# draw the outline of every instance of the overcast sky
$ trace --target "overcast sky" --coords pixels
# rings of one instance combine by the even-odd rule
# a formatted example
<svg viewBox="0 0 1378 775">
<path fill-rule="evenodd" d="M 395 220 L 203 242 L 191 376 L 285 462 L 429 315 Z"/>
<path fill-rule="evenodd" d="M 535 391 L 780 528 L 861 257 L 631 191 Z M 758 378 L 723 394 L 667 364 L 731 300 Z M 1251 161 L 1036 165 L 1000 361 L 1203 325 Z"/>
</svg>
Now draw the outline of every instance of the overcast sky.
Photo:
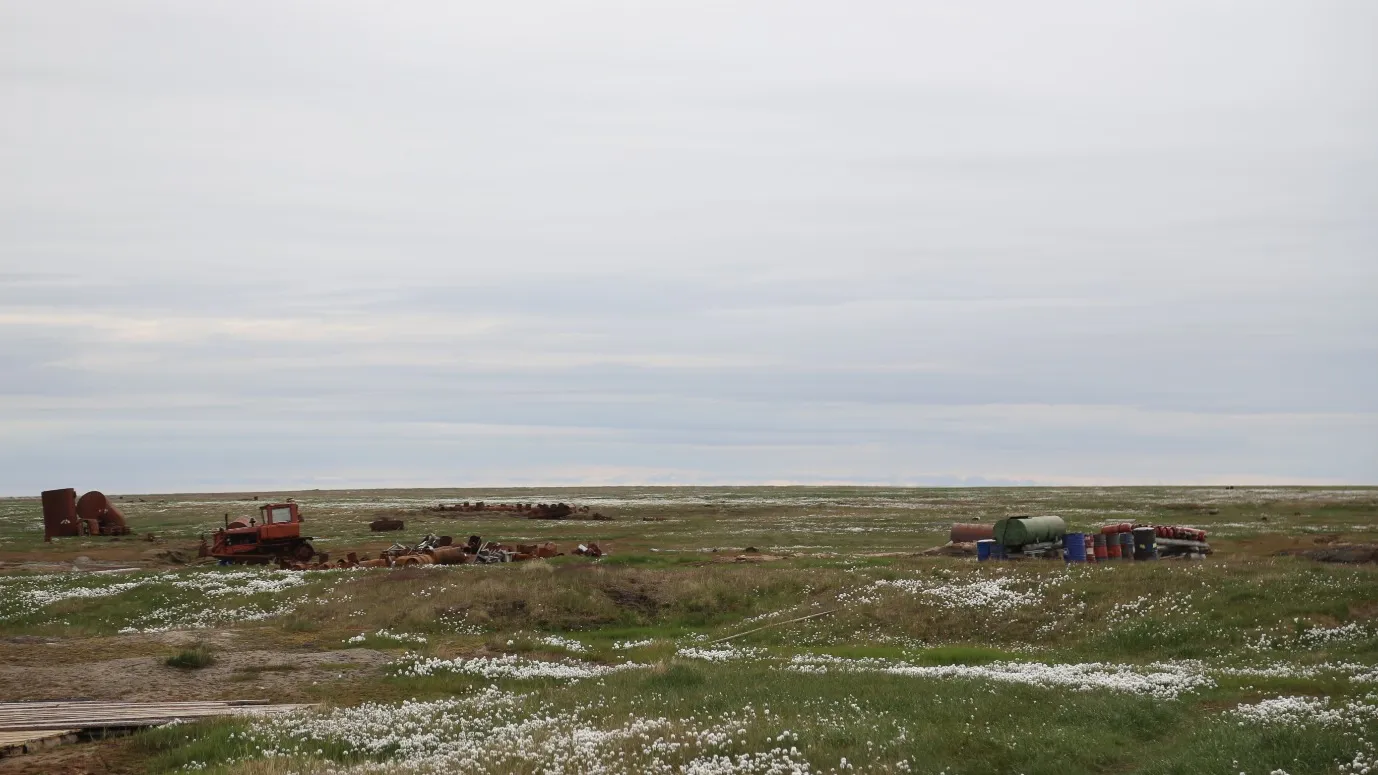
<svg viewBox="0 0 1378 775">
<path fill-rule="evenodd" d="M 934 2 L 916 0 L 387 2 L 267 0 L 0 0 L 0 495 L 63 487 L 129 492 L 361 486 L 829 482 L 940 484 L 1378 483 L 1378 3 L 1366 1 Z"/>
</svg>

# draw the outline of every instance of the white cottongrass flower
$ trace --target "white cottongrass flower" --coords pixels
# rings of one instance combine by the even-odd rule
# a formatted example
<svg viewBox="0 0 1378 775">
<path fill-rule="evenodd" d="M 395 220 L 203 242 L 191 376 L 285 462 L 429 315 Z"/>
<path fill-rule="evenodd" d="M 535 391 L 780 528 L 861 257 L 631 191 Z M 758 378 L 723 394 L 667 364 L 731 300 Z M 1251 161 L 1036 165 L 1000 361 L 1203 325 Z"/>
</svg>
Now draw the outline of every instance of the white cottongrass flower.
<svg viewBox="0 0 1378 775">
<path fill-rule="evenodd" d="M 627 669 L 643 669 L 651 666 L 629 662 L 613 665 L 605 665 L 572 660 L 548 661 L 528 659 L 517 655 L 510 654 L 494 657 L 442 659 L 417 655 L 408 655 L 391 666 L 396 675 L 404 677 L 425 677 L 441 673 L 455 673 L 472 675 L 490 679 L 545 679 L 578 680 L 602 676 Z"/>
<path fill-rule="evenodd" d="M 1105 663 L 1057 664 L 1009 662 L 999 662 L 986 665 L 951 665 L 933 666 L 917 665 L 902 661 L 873 658 L 851 659 L 826 655 L 796 655 L 785 668 L 797 672 L 820 674 L 828 672 L 877 672 L 908 677 L 972 679 L 1050 687 L 1062 687 L 1080 691 L 1102 689 L 1144 694 L 1164 699 L 1174 699 L 1182 694 L 1213 685 L 1213 681 L 1193 664 L 1155 663 L 1144 668 L 1129 665 Z"/>
</svg>

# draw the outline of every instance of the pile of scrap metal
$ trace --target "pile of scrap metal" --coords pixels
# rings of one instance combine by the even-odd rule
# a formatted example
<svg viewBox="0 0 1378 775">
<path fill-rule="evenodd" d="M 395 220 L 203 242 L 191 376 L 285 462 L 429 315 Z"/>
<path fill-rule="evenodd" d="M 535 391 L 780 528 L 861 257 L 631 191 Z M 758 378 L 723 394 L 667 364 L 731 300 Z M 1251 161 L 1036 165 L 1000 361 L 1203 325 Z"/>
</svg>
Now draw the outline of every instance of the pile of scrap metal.
<svg viewBox="0 0 1378 775">
<path fill-rule="evenodd" d="M 71 537 L 87 535 L 114 536 L 126 535 L 131 532 L 125 521 L 123 514 L 100 491 L 89 491 L 78 500 L 74 489 L 67 488 L 45 491 L 41 495 L 44 525 L 44 541 L 50 541 L 55 537 Z"/>
<path fill-rule="evenodd" d="M 429 565 L 490 564 L 543 559 L 564 555 L 554 543 L 508 545 L 483 539 L 476 535 L 470 536 L 465 544 L 456 546 L 450 536 L 428 535 L 412 547 L 397 542 L 381 552 L 379 558 L 373 559 L 350 552 L 345 558 L 334 562 L 307 563 L 285 561 L 280 564 L 284 569 L 303 570 L 362 567 L 386 567 L 393 568 Z M 572 554 L 596 558 L 604 556 L 605 552 L 597 543 L 579 544 Z"/>
<path fill-rule="evenodd" d="M 467 501 L 451 505 L 440 503 L 432 510 L 442 512 L 452 512 L 475 513 L 485 512 L 514 513 L 523 515 L 530 519 L 552 519 L 559 520 L 577 518 L 596 520 L 605 520 L 609 519 L 600 513 L 591 511 L 588 506 L 575 506 L 561 502 L 557 503 L 500 503 L 492 504 L 482 501 L 472 502 Z"/>
</svg>

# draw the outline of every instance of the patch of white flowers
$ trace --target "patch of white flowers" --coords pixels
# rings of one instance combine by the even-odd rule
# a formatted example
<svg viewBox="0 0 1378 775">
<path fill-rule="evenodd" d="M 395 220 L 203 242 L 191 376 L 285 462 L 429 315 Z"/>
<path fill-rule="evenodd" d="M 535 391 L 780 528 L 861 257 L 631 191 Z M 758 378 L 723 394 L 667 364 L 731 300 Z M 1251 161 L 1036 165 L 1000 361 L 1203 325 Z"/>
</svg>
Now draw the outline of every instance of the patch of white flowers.
<svg viewBox="0 0 1378 775">
<path fill-rule="evenodd" d="M 1058 664 L 1001 662 L 985 665 L 917 665 L 902 661 L 873 658 L 852 659 L 825 655 L 796 655 L 785 668 L 797 672 L 816 674 L 832 672 L 876 672 L 909 677 L 984 680 L 1086 691 L 1101 689 L 1149 695 L 1162 699 L 1174 699 L 1185 693 L 1213 685 L 1213 681 L 1192 665 L 1165 663 L 1155 663 L 1144 668 L 1128 665 L 1104 663 Z"/>
<path fill-rule="evenodd" d="M 1370 695 L 1364 698 L 1345 701 L 1333 701 L 1327 697 L 1282 696 L 1236 707 L 1231 713 L 1240 719 L 1239 724 L 1253 723 L 1298 726 L 1340 726 L 1369 728 L 1378 723 L 1378 695 Z"/>
<path fill-rule="evenodd" d="M 700 647 L 687 647 L 678 649 L 676 654 L 681 657 L 719 663 L 760 657 L 765 653 L 763 649 L 748 647 L 735 647 L 731 645 Z"/>
<path fill-rule="evenodd" d="M 655 643 L 654 639 L 645 639 L 641 640 L 615 641 L 611 647 L 615 650 L 629 650 L 649 646 Z"/>
<path fill-rule="evenodd" d="M 646 669 L 649 665 L 630 663 L 606 665 L 569 660 L 551 661 L 535 660 L 510 654 L 494 657 L 487 657 L 444 659 L 414 655 L 408 655 L 391 666 L 394 673 L 402 677 L 426 677 L 444 673 L 467 674 L 492 680 L 501 679 L 544 679 L 577 680 L 599 677 L 627 669 Z"/>
<path fill-rule="evenodd" d="M 577 640 L 556 635 L 549 635 L 537 641 L 542 645 L 560 649 L 575 653 L 587 653 L 589 650 L 585 644 Z"/>
<path fill-rule="evenodd" d="M 204 628 L 230 623 L 258 621 L 288 613 L 296 606 L 290 602 L 275 602 L 270 598 L 278 593 L 305 585 L 313 575 L 272 569 L 249 569 L 228 571 L 213 570 L 156 572 L 122 580 L 106 575 L 71 573 L 0 577 L 0 623 L 39 613 L 46 607 L 65 600 L 108 598 L 143 589 L 154 604 L 125 620 L 108 622 L 124 633 Z M 248 598 L 243 606 L 225 609 L 220 602 L 236 597 Z"/>
<path fill-rule="evenodd" d="M 381 629 L 373 633 L 362 633 L 344 640 L 348 644 L 359 644 L 364 642 L 370 637 L 402 643 L 409 643 L 421 645 L 427 643 L 427 638 L 423 635 L 407 633 L 395 633 L 387 629 Z"/>
<path fill-rule="evenodd" d="M 323 771 L 332 775 L 377 775 L 400 772 L 429 775 L 504 772 L 538 772 L 547 775 L 575 774 L 628 775 L 643 773 L 678 773 L 682 775 L 725 775 L 729 773 L 758 773 L 762 775 L 800 775 L 813 772 L 789 731 L 768 737 L 767 748 L 752 750 L 745 740 L 747 729 L 767 722 L 747 709 L 711 719 L 628 716 L 624 719 L 598 720 L 598 703 L 565 711 L 536 703 L 532 697 L 489 687 L 468 697 L 431 701 L 409 701 L 398 704 L 368 704 L 322 712 L 306 711 L 273 717 L 246 734 L 262 756 L 293 756 L 317 759 L 324 748 L 341 749 L 354 764 L 331 764 Z"/>
<path fill-rule="evenodd" d="M 953 580 L 938 578 L 911 578 L 878 580 L 865 587 L 840 593 L 837 599 L 844 603 L 876 604 L 882 602 L 887 595 L 899 594 L 916 597 L 938 607 L 957 610 L 966 609 L 986 609 L 998 612 L 1008 612 L 1042 603 L 1048 587 L 1061 583 L 1061 576 L 1052 579 L 1022 578 L 1014 576 Z"/>
</svg>

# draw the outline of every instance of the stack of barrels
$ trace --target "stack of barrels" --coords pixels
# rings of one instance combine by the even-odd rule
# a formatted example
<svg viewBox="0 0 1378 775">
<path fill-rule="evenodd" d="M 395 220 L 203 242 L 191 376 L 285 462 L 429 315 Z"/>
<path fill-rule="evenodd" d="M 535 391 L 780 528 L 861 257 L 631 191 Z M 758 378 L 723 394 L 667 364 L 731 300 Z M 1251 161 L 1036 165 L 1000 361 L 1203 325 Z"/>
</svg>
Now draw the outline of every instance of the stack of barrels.
<svg viewBox="0 0 1378 775">
<path fill-rule="evenodd" d="M 1068 563 L 1085 562 L 1106 562 L 1118 560 L 1153 560 L 1158 558 L 1155 541 L 1156 529 L 1152 527 L 1137 527 L 1132 523 L 1125 522 L 1103 526 L 1099 533 L 1067 533 L 1064 540 L 1064 558 Z"/>
</svg>

